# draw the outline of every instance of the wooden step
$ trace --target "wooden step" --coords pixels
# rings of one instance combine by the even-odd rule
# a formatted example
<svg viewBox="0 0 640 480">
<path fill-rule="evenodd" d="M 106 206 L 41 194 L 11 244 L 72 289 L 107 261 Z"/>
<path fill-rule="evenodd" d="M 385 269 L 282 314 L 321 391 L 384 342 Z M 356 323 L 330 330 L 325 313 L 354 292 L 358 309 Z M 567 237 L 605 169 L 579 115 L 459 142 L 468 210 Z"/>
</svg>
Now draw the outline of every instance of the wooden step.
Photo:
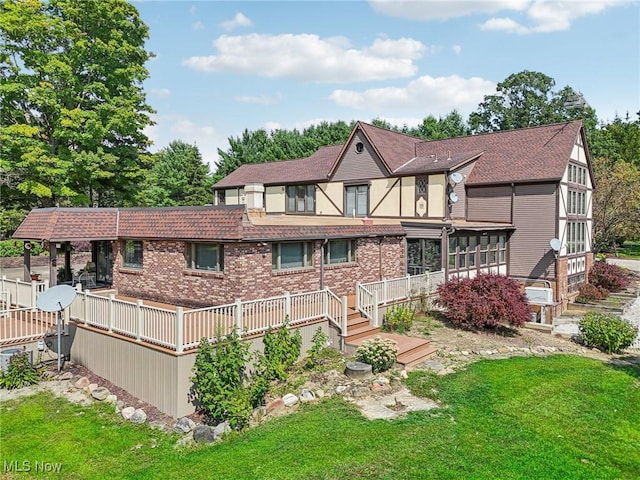
<svg viewBox="0 0 640 480">
<path fill-rule="evenodd" d="M 394 340 L 398 346 L 398 351 L 396 363 L 402 368 L 405 368 L 420 364 L 428 359 L 428 357 L 436 352 L 436 348 L 427 340 L 409 336 L 391 333 L 382 333 L 378 332 L 367 335 L 360 335 L 354 338 L 347 337 L 347 344 L 356 348 L 366 340 L 373 338 L 377 336 Z"/>
<path fill-rule="evenodd" d="M 356 295 L 348 295 L 347 298 L 347 306 L 352 309 L 355 309 L 356 301 Z"/>
<path fill-rule="evenodd" d="M 369 320 L 363 317 L 359 316 L 358 317 L 350 318 L 347 321 L 347 333 L 349 334 L 351 330 L 351 329 L 361 327 L 370 324 Z"/>
<path fill-rule="evenodd" d="M 354 328 L 348 328 L 347 331 L 346 343 L 352 345 L 359 345 L 360 341 L 365 339 L 374 337 L 380 333 L 380 328 L 371 326 L 368 322 L 365 324 L 361 325 Z"/>
<path fill-rule="evenodd" d="M 348 320 L 361 317 L 361 313 L 359 311 L 351 309 L 348 309 L 347 312 L 347 316 Z"/>
</svg>

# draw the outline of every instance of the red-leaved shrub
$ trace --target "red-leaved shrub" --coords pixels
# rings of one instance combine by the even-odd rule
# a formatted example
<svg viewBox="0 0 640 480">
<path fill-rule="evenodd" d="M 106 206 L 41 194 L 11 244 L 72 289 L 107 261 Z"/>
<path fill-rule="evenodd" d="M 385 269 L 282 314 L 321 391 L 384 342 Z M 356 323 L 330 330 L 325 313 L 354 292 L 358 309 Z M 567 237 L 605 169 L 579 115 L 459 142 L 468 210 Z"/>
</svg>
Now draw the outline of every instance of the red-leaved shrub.
<svg viewBox="0 0 640 480">
<path fill-rule="evenodd" d="M 502 275 L 484 274 L 471 279 L 452 279 L 438 286 L 436 304 L 445 309 L 445 315 L 454 325 L 469 329 L 494 328 L 501 324 L 519 326 L 530 320 L 531 316 L 528 301 L 518 282 Z"/>
<path fill-rule="evenodd" d="M 589 283 L 588 283 L 579 288 L 579 294 L 576 298 L 576 303 L 594 303 L 592 302 L 606 299 L 609 295 L 609 291 L 603 287 L 597 287 Z"/>
<path fill-rule="evenodd" d="M 619 291 L 627 287 L 631 281 L 630 276 L 622 269 L 619 266 L 600 261 L 593 264 L 589 273 L 589 282 L 594 286 L 604 288 L 611 292 Z"/>
</svg>

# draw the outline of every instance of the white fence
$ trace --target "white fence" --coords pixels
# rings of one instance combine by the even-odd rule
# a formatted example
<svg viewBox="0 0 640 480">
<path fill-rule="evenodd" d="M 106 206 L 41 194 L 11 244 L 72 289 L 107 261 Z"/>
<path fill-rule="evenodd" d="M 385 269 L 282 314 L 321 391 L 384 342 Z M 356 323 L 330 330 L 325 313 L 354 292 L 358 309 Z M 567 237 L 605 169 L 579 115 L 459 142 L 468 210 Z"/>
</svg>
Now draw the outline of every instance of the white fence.
<svg viewBox="0 0 640 480">
<path fill-rule="evenodd" d="M 283 295 L 262 299 L 246 301 L 238 300 L 232 304 L 196 309 L 166 309 L 145 305 L 143 301 L 131 302 L 117 299 L 114 295 L 99 295 L 86 291 L 80 291 L 66 313 L 66 317 L 82 324 L 170 349 L 179 353 L 196 348 L 203 337 L 212 340 L 236 331 L 240 335 L 262 334 L 270 328 L 280 328 L 288 318 L 290 326 L 317 319 L 326 318 L 339 328 L 342 336 L 347 336 L 347 297 L 339 298 L 328 289 L 317 291 Z M 6 292 L 7 303 L 23 307 L 32 314 L 27 321 L 11 322 L 2 317 L 0 341 L 17 341 L 32 335 L 43 335 L 50 326 L 51 318 L 55 327 L 55 315 L 38 317 L 39 313 L 35 308 L 37 296 L 46 288 L 43 282 L 24 283 L 18 280 L 6 280 L 3 276 L 0 292 Z M 357 285 L 357 305 L 370 319 L 377 318 L 378 305 L 432 291 L 440 278 L 437 274 L 426 274 Z"/>
<path fill-rule="evenodd" d="M 429 272 L 419 275 L 402 277 L 394 279 L 385 279 L 381 281 L 362 284 L 357 282 L 356 289 L 356 309 L 360 311 L 364 316 L 370 320 L 375 327 L 379 326 L 378 310 L 380 306 L 394 302 L 413 298 L 422 295 L 428 295 L 433 293 L 439 284 L 444 283 L 445 275 L 443 270 L 436 272 Z"/>
</svg>

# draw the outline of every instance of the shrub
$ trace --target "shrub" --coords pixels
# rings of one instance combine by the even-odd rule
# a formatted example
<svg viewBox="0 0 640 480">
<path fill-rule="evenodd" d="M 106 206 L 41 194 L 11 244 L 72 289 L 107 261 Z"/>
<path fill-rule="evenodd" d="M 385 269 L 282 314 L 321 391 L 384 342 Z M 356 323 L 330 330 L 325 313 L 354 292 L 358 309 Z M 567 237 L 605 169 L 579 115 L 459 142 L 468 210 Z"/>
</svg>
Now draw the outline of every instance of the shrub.
<svg viewBox="0 0 640 480">
<path fill-rule="evenodd" d="M 452 279 L 438 286 L 436 304 L 445 309 L 445 315 L 454 325 L 464 328 L 474 329 L 485 328 L 494 328 L 502 324 L 519 326 L 528 321 L 531 317 L 528 301 L 519 284 L 515 281 L 505 276 L 490 274 L 483 274 L 471 279 Z"/>
<path fill-rule="evenodd" d="M 408 305 L 395 305 L 387 310 L 383 325 L 383 330 L 386 331 L 404 333 L 411 329 L 415 316 L 415 310 Z"/>
<path fill-rule="evenodd" d="M 387 370 L 393 366 L 396 360 L 398 349 L 396 342 L 390 339 L 387 339 L 377 336 L 375 338 L 364 341 L 356 350 L 356 360 L 371 365 L 373 373 L 377 373 Z"/>
<path fill-rule="evenodd" d="M 7 371 L 0 374 L 0 387 L 10 390 L 24 387 L 38 383 L 40 375 L 39 369 L 31 364 L 27 352 L 21 352 L 14 355 L 10 358 Z"/>
<path fill-rule="evenodd" d="M 576 303 L 590 303 L 608 298 L 609 294 L 608 290 L 602 287 L 597 287 L 589 283 L 588 283 L 580 287 L 579 294 L 576 298 Z"/>
<path fill-rule="evenodd" d="M 328 337 L 323 331 L 321 327 L 318 327 L 314 333 L 312 339 L 312 343 L 311 348 L 307 351 L 307 355 L 308 359 L 306 366 L 309 368 L 311 368 L 317 364 L 319 359 L 320 353 L 327 347 Z"/>
<path fill-rule="evenodd" d="M 23 249 L 24 242 L 21 240 L 4 240 L 0 242 L 0 257 L 21 257 L 24 253 L 24 247 Z M 30 253 L 32 255 L 40 255 L 43 251 L 41 244 L 38 242 L 31 242 L 32 247 Z"/>
<path fill-rule="evenodd" d="M 234 332 L 211 344 L 205 337 L 201 340 L 194 365 L 192 379 L 193 383 L 192 394 L 198 404 L 198 408 L 211 421 L 218 422 L 229 420 L 232 428 L 240 428 L 245 425 L 250 416 L 251 409 L 242 406 L 248 404 L 249 393 L 245 392 L 245 370 L 249 355 L 249 345 L 242 342 L 238 334 Z"/>
<path fill-rule="evenodd" d="M 284 326 L 274 332 L 270 327 L 263 338 L 264 350 L 264 354 L 258 356 L 257 369 L 258 375 L 263 376 L 269 381 L 274 380 L 284 380 L 289 376 L 287 372 L 299 358 L 301 350 L 302 338 L 299 330 L 296 328 L 293 334 L 288 327 L 289 320 L 287 317 Z"/>
<path fill-rule="evenodd" d="M 579 326 L 582 337 L 586 344 L 596 347 L 608 353 L 616 353 L 620 352 L 631 345 L 634 341 L 637 335 L 637 328 L 616 315 L 603 313 L 592 312 L 588 312 L 580 322 Z"/>
<path fill-rule="evenodd" d="M 622 269 L 618 266 L 604 262 L 595 262 L 589 272 L 589 279 L 590 283 L 597 287 L 601 287 L 606 289 L 611 292 L 619 291 L 627 287 L 630 283 L 630 276 Z"/>
</svg>

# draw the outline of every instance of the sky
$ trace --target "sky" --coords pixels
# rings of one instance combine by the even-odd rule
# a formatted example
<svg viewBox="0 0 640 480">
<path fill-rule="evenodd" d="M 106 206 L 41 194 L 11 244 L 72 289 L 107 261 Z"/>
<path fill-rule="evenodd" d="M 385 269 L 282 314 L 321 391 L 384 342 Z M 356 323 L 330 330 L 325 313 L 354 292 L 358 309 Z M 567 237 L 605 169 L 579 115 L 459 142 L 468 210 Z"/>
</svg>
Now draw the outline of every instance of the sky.
<svg viewBox="0 0 640 480">
<path fill-rule="evenodd" d="M 244 130 L 301 129 L 322 122 L 383 119 L 394 125 L 417 126 L 427 115 L 443 116 L 455 109 L 466 118 L 509 75 L 526 70 L 541 72 L 555 79 L 557 90 L 567 85 L 580 92 L 601 120 L 607 121 L 640 111 L 640 0 L 491 0 L 213 1 L 132 1 L 150 30 L 146 48 L 156 56 L 146 64 L 151 77 L 143 84 L 148 103 L 155 109 L 154 124 L 145 131 L 153 143 L 151 151 L 162 149 L 175 139 L 196 145 L 214 172 L 219 148 L 225 151 L 229 148 L 228 138 L 241 136 Z"/>
</svg>

